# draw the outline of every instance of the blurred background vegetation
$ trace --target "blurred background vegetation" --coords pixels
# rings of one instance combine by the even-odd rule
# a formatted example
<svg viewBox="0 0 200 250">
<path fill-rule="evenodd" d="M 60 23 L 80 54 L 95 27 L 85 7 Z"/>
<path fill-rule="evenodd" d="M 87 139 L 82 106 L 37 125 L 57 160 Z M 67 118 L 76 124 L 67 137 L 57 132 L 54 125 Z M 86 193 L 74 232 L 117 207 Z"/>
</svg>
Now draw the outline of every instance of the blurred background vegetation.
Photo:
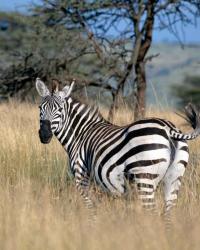
<svg viewBox="0 0 200 250">
<path fill-rule="evenodd" d="M 200 97 L 200 44 L 196 43 L 184 44 L 179 36 L 176 24 L 180 21 L 183 25 L 190 24 L 195 24 L 195 20 L 199 20 L 200 6 L 198 1 L 92 1 L 42 1 L 37 5 L 30 4 L 25 12 L 5 11 L 0 12 L 0 100 L 3 101 L 13 97 L 23 100 L 35 101 L 36 96 L 34 82 L 38 76 L 50 84 L 53 78 L 57 78 L 63 85 L 75 78 L 77 82 L 75 94 L 91 102 L 97 101 L 101 105 L 108 107 L 113 104 L 117 95 L 119 100 L 125 101 L 133 109 L 141 96 L 137 96 L 142 86 L 144 96 L 148 105 L 175 106 L 185 105 L 188 101 L 199 103 Z M 151 18 L 155 19 L 151 32 L 168 28 L 174 36 L 177 42 L 164 41 L 160 43 L 153 42 L 141 28 L 137 37 L 137 25 L 146 28 L 145 24 L 150 5 L 154 11 Z M 141 51 L 136 55 L 137 38 L 141 43 L 140 49 L 149 38 L 149 47 L 141 59 Z M 137 63 L 146 69 L 141 75 L 145 84 L 141 83 L 137 74 Z M 196 36 L 200 36 L 198 29 Z"/>
</svg>

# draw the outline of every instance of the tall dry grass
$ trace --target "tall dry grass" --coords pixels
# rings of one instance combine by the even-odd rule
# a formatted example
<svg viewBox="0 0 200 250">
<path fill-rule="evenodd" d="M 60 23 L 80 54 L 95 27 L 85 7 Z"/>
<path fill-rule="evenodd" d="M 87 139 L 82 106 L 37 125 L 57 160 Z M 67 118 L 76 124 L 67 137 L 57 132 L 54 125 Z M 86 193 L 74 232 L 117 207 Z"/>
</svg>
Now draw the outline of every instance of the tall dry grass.
<svg viewBox="0 0 200 250">
<path fill-rule="evenodd" d="M 47 146 L 41 144 L 38 138 L 38 128 L 39 122 L 37 105 L 23 104 L 15 102 L 9 103 L 0 105 L 0 250 L 22 250 L 43 249 L 62 250 L 67 249 L 78 250 L 113 249 L 117 250 L 126 249 L 200 249 L 200 209 L 199 205 L 200 199 L 200 180 L 199 139 L 190 143 L 191 158 L 183 182 L 177 207 L 174 214 L 173 223 L 173 229 L 170 235 L 166 234 L 161 216 L 149 217 L 141 209 L 136 200 L 115 199 L 104 195 L 97 195 L 96 201 L 97 205 L 97 222 L 92 228 L 88 223 L 88 213 L 82 205 L 80 198 L 75 189 L 72 181 L 68 175 L 66 153 L 55 139 Z M 189 129 L 183 125 L 183 120 L 170 111 L 149 110 L 148 116 L 156 116 L 169 119 L 184 130 Z M 127 109 L 117 113 L 115 123 L 122 124 L 130 122 L 133 115 L 131 111 Z M 157 195 L 159 209 L 163 207 L 162 198 L 162 190 Z"/>
</svg>

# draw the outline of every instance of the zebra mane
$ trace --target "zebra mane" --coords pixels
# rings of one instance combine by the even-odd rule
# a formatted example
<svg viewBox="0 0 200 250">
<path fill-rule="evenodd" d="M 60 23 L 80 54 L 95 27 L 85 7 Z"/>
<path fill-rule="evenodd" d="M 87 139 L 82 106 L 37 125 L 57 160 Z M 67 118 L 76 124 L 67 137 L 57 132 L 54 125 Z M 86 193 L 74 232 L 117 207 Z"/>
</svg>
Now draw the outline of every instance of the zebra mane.
<svg viewBox="0 0 200 250">
<path fill-rule="evenodd" d="M 70 97 L 72 100 L 73 104 L 78 103 L 85 106 L 85 110 L 86 108 L 90 113 L 94 113 L 94 112 L 99 116 L 97 117 L 103 120 L 106 121 L 104 117 L 102 115 L 99 109 L 100 108 L 95 105 L 89 105 L 89 104 L 79 100 L 77 98 L 70 96 Z"/>
<path fill-rule="evenodd" d="M 60 83 L 57 79 L 52 79 L 52 88 L 51 95 L 52 95 L 57 92 L 59 91 L 59 87 Z"/>
</svg>

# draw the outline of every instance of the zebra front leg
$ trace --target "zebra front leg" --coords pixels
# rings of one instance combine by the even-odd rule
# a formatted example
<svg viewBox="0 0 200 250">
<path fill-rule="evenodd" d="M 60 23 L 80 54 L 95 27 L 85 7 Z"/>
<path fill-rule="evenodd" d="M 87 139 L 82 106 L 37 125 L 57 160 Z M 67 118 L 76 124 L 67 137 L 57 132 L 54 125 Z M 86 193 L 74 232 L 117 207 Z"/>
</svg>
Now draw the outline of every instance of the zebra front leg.
<svg viewBox="0 0 200 250">
<path fill-rule="evenodd" d="M 84 167 L 84 165 L 81 165 L 79 161 L 77 161 L 77 162 L 75 165 L 75 181 L 76 187 L 80 194 L 83 199 L 84 202 L 90 213 L 90 218 L 94 220 L 96 217 L 96 212 L 95 207 L 93 202 L 89 196 L 89 182 L 90 184 L 89 176 L 87 172 Z"/>
</svg>

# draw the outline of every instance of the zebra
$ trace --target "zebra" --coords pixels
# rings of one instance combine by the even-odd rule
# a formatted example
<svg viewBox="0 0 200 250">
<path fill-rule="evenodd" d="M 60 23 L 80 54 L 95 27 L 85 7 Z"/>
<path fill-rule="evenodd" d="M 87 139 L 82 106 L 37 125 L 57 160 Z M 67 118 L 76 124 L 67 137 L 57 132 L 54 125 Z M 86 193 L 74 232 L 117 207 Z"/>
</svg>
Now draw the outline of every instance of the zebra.
<svg viewBox="0 0 200 250">
<path fill-rule="evenodd" d="M 125 126 L 118 126 L 106 121 L 97 109 L 82 103 L 71 96 L 75 80 L 69 85 L 65 86 L 62 90 L 58 90 L 58 84 L 54 84 L 51 93 L 44 82 L 37 78 L 36 81 L 36 88 L 42 99 L 40 106 L 40 123 L 39 136 L 41 143 L 46 144 L 50 142 L 53 135 L 55 135 L 64 148 L 68 155 L 70 164 L 70 170 L 74 177 L 75 185 L 89 208 L 94 208 L 94 204 L 89 192 L 90 183 L 93 182 L 99 186 L 106 192 L 119 196 L 125 195 L 127 191 L 127 183 L 133 180 L 137 188 L 138 196 L 144 208 L 151 209 L 155 208 L 155 192 L 158 185 L 162 180 L 163 185 L 165 206 L 164 213 L 169 212 L 176 203 L 181 182 L 189 157 L 188 145 L 186 141 L 196 138 L 200 133 L 200 119 L 196 108 L 190 104 L 186 109 L 186 117 L 193 129 L 192 133 L 184 134 L 169 121 L 158 118 L 145 118 Z"/>
</svg>

